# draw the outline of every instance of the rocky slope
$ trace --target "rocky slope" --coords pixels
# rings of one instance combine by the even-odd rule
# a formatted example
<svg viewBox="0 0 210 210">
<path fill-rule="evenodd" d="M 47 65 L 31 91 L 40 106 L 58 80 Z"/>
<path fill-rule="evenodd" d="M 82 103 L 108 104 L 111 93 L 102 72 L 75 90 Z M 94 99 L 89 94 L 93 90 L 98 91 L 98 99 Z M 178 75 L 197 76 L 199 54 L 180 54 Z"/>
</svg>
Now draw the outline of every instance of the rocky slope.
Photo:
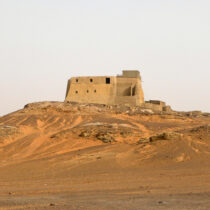
<svg viewBox="0 0 210 210">
<path fill-rule="evenodd" d="M 210 188 L 210 168 L 209 164 L 210 156 L 210 118 L 209 114 L 169 113 L 155 113 L 151 110 L 140 109 L 133 107 L 74 104 L 66 104 L 58 102 L 40 102 L 26 105 L 23 109 L 0 118 L 0 195 L 8 202 L 0 201 L 0 207 L 7 209 L 16 208 L 32 208 L 81 209 L 103 209 L 118 208 L 119 200 L 126 194 L 124 203 L 125 209 L 138 209 L 139 202 L 148 209 L 147 201 L 154 197 L 154 204 L 150 209 L 167 208 L 179 209 L 180 205 L 169 202 L 165 204 L 158 201 L 160 195 L 165 194 L 164 199 L 168 198 L 169 194 L 180 195 L 208 193 Z M 110 198 L 106 197 L 108 192 L 114 195 L 117 201 L 107 206 L 104 202 L 93 204 L 91 199 L 97 200 L 104 199 L 108 202 Z M 74 201 L 80 197 L 75 194 L 80 192 L 80 196 L 94 195 L 87 201 L 74 203 L 68 196 L 75 196 Z M 136 193 L 146 196 L 141 202 L 137 199 L 130 207 L 130 196 L 135 199 Z M 203 198 L 203 208 L 210 204 Z M 196 207 L 196 201 L 193 207 L 189 205 L 189 209 Z M 57 195 L 67 197 L 62 199 Z M 51 199 L 52 194 L 56 197 Z M 187 204 L 183 203 L 188 210 Z M 45 196 L 44 201 L 41 196 Z"/>
</svg>

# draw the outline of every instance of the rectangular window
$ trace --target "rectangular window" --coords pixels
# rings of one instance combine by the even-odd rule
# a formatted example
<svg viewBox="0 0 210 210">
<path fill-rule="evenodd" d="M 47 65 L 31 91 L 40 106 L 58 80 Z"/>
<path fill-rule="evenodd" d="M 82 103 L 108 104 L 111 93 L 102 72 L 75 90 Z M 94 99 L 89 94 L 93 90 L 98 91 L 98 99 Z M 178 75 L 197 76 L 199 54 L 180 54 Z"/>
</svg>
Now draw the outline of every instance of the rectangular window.
<svg viewBox="0 0 210 210">
<path fill-rule="evenodd" d="M 110 84 L 110 78 L 106 78 L 106 84 Z"/>
</svg>

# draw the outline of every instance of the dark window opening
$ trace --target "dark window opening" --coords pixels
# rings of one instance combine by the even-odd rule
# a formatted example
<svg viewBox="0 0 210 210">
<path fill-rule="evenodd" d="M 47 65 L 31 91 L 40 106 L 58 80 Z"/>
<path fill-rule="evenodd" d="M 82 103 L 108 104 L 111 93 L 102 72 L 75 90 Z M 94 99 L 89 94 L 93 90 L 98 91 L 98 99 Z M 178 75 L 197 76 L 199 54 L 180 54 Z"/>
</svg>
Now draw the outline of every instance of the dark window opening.
<svg viewBox="0 0 210 210">
<path fill-rule="evenodd" d="M 76 82 L 78 82 L 78 79 L 76 79 Z"/>
<path fill-rule="evenodd" d="M 89 90 L 87 90 L 87 93 L 89 93 Z"/>
<path fill-rule="evenodd" d="M 76 94 L 78 94 L 78 91 L 75 91 Z"/>
<path fill-rule="evenodd" d="M 94 93 L 96 93 L 96 90 L 94 90 Z"/>
<path fill-rule="evenodd" d="M 90 82 L 93 82 L 93 79 L 90 79 Z"/>
<path fill-rule="evenodd" d="M 134 86 L 132 89 L 132 96 L 135 96 L 136 88 Z"/>
<path fill-rule="evenodd" d="M 106 84 L 110 84 L 110 78 L 106 78 Z"/>
</svg>

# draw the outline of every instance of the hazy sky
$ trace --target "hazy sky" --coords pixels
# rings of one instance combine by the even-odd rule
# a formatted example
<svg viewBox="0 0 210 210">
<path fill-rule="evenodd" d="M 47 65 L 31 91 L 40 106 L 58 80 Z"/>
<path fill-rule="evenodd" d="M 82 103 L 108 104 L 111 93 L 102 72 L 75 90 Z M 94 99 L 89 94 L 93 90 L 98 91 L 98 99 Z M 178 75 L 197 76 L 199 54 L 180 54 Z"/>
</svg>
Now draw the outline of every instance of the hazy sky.
<svg viewBox="0 0 210 210">
<path fill-rule="evenodd" d="M 122 69 L 139 69 L 143 79 L 143 85 L 146 100 L 151 99 L 159 99 L 165 101 L 177 110 L 201 110 L 210 112 L 210 0 L 205 0 L 0 0 L 0 7 L 0 116 L 21 108 L 27 103 L 38 101 L 58 100 L 64 101 L 67 80 L 73 76 L 102 75 L 113 75 L 120 74 Z"/>
</svg>

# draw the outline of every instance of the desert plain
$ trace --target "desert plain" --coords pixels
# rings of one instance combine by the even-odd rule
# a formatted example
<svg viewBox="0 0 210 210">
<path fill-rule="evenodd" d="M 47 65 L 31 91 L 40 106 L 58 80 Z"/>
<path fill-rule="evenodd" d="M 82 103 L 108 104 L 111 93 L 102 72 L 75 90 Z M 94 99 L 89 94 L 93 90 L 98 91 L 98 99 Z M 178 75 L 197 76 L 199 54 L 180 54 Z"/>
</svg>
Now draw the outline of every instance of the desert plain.
<svg viewBox="0 0 210 210">
<path fill-rule="evenodd" d="M 41 102 L 27 105 L 22 109 L 7 115 L 0 117 L 0 209 L 76 209 L 81 210 L 86 209 L 90 210 L 107 209 L 158 209 L 210 209 L 210 114 L 197 112 L 185 112 L 157 113 L 150 110 L 142 110 L 136 107 L 122 106 L 106 106 L 102 105 L 53 102 Z"/>
</svg>

